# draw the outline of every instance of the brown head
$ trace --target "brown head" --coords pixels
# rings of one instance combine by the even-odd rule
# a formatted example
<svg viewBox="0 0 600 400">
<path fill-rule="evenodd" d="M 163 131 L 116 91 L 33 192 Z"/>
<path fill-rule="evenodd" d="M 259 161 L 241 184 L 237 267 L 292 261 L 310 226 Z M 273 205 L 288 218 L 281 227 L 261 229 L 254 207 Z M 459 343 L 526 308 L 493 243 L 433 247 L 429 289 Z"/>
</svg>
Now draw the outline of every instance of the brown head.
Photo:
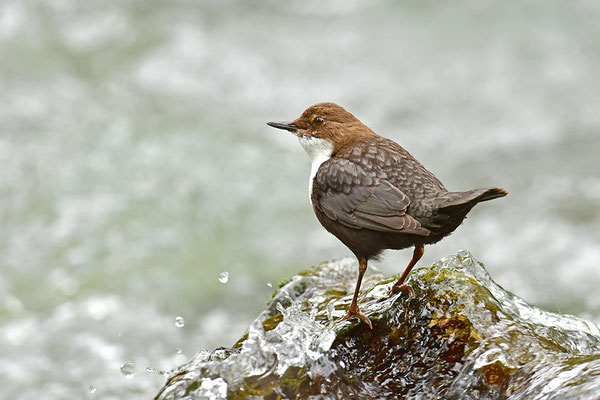
<svg viewBox="0 0 600 400">
<path fill-rule="evenodd" d="M 313 157 L 307 146 L 314 146 L 318 144 L 322 146 L 331 145 L 331 149 L 332 155 L 342 147 L 352 142 L 376 135 L 372 131 L 353 115 L 342 107 L 334 103 L 328 102 L 314 104 L 304 111 L 301 116 L 291 122 L 267 122 L 269 126 L 290 131 L 299 137 L 301 143 L 311 158 Z"/>
</svg>

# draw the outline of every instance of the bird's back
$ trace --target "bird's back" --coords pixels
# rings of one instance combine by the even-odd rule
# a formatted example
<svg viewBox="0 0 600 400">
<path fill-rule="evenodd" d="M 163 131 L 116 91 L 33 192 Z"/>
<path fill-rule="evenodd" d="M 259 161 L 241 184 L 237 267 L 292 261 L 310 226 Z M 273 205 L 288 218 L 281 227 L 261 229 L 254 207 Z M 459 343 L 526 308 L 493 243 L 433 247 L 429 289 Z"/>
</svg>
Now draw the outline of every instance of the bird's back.
<svg viewBox="0 0 600 400">
<path fill-rule="evenodd" d="M 379 136 L 373 136 L 357 144 L 341 149 L 336 153 L 336 157 L 346 158 L 358 165 L 366 171 L 372 173 L 379 178 L 386 180 L 407 195 L 410 201 L 409 213 L 416 217 L 424 217 L 431 213 L 430 209 L 436 206 L 432 200 L 437 198 L 448 192 L 442 183 L 404 148 L 392 140 Z"/>
<path fill-rule="evenodd" d="M 387 181 L 400 190 L 407 196 L 410 202 L 407 213 L 418 221 L 425 228 L 431 231 L 430 236 L 420 238 L 426 243 L 434 243 L 453 232 L 462 222 L 467 214 L 476 203 L 506 195 L 505 191 L 497 188 L 479 189 L 462 192 L 449 192 L 438 178 L 429 171 L 404 148 L 392 140 L 379 136 L 372 136 L 360 142 L 343 148 L 336 153 L 335 157 L 345 158 L 361 167 L 364 171 Z"/>
</svg>

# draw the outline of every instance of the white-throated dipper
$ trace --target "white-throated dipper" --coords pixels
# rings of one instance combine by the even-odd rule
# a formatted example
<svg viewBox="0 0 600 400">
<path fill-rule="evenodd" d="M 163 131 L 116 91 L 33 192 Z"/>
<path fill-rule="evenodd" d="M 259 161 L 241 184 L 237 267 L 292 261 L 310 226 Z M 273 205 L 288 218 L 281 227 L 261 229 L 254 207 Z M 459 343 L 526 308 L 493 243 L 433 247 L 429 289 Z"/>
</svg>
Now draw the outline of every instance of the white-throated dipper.
<svg viewBox="0 0 600 400">
<path fill-rule="evenodd" d="M 334 235 L 354 253 L 359 263 L 359 273 L 352 301 L 345 319 L 356 316 L 373 328 L 370 319 L 360 311 L 357 301 L 362 279 L 367 267 L 368 260 L 378 256 L 384 249 L 402 249 L 414 246 L 413 257 L 401 276 L 392 287 L 391 292 L 406 291 L 414 294 L 411 288 L 404 284 L 404 280 L 424 252 L 424 245 L 436 243 L 451 233 L 459 226 L 473 206 L 480 202 L 504 196 L 506 192 L 499 188 L 478 189 L 462 192 L 449 192 L 439 180 L 402 147 L 393 141 L 376 134 L 353 115 L 337 104 L 326 102 L 316 104 L 305 110 L 300 117 L 291 122 L 268 122 L 269 126 L 289 131 L 296 135 L 312 162 L 309 184 L 310 198 L 316 216 L 325 229 Z"/>
</svg>

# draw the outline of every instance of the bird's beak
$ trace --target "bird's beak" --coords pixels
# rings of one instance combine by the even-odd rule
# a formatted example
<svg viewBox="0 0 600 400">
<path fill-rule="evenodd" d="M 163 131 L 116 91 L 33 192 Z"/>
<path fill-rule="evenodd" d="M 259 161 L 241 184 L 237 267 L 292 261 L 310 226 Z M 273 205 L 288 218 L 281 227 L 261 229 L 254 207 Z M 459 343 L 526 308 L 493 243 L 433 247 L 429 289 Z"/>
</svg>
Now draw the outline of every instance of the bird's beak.
<svg viewBox="0 0 600 400">
<path fill-rule="evenodd" d="M 295 124 L 291 122 L 280 121 L 278 122 L 267 122 L 267 126 L 268 125 L 272 127 L 289 131 L 295 133 L 298 129 L 298 128 Z"/>
</svg>

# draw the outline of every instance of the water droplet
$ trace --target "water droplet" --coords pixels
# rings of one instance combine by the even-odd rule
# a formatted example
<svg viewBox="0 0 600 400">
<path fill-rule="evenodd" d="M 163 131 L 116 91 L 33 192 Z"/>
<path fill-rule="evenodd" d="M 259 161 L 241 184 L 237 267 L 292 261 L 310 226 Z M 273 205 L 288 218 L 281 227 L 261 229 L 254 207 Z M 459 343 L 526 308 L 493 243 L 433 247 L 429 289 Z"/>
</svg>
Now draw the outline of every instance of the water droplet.
<svg viewBox="0 0 600 400">
<path fill-rule="evenodd" d="M 97 390 L 97 389 L 94 385 L 90 385 L 89 388 L 89 393 L 91 394 L 95 394 Z"/>
<path fill-rule="evenodd" d="M 184 318 L 181 316 L 177 316 L 175 319 L 175 326 L 179 328 L 184 327 L 185 323 Z"/>
<path fill-rule="evenodd" d="M 134 374 L 135 370 L 135 365 L 133 362 L 129 361 L 121 365 L 120 370 L 123 375 L 128 378 L 132 378 Z"/>
<path fill-rule="evenodd" d="M 178 348 L 176 348 L 176 354 L 182 354 L 182 349 Z"/>
<path fill-rule="evenodd" d="M 339 364 L 342 368 L 345 368 L 346 366 L 344 361 L 342 359 L 341 361 L 340 359 Z"/>
<path fill-rule="evenodd" d="M 267 286 L 271 288 L 273 287 L 273 284 L 271 282 L 267 282 Z"/>
<path fill-rule="evenodd" d="M 219 275 L 219 281 L 224 284 L 225 283 L 227 283 L 229 279 L 229 274 L 226 270 Z"/>
<path fill-rule="evenodd" d="M 165 377 L 169 375 L 169 373 L 165 371 L 159 370 L 156 369 L 151 367 L 147 367 L 146 370 L 146 371 L 158 374 Z"/>
</svg>

